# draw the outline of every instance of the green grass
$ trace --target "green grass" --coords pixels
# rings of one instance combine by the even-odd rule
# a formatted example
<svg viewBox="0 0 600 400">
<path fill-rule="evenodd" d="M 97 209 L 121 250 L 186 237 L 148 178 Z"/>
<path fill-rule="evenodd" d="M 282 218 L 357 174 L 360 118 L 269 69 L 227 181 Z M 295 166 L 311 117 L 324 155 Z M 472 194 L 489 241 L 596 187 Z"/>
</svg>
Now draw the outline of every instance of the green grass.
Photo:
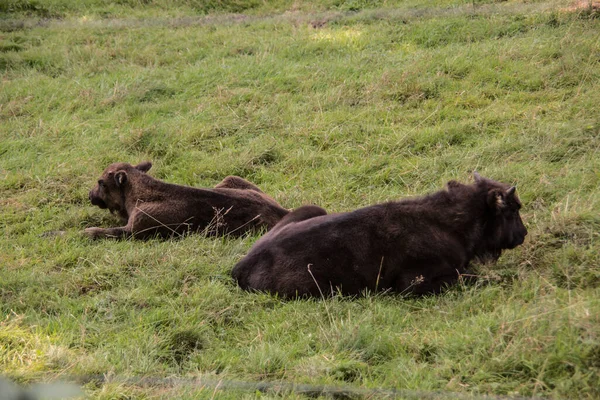
<svg viewBox="0 0 600 400">
<path fill-rule="evenodd" d="M 254 0 L 103 0 L 82 0 L 75 2 L 68 0 L 5 0 L 0 5 L 0 13 L 5 13 L 7 18 L 18 17 L 48 18 L 81 17 L 93 17 L 107 19 L 118 17 L 147 17 L 166 16 L 175 17 L 213 14 L 242 13 L 249 15 L 269 15 L 274 13 L 297 12 L 320 12 L 324 11 L 355 12 L 367 9 L 379 9 L 391 7 L 426 9 L 428 4 L 418 0 L 272 0 L 268 1 Z M 504 0 L 436 0 L 435 6 L 453 7 L 466 4 L 477 5 L 500 2 Z"/>
<path fill-rule="evenodd" d="M 0 4 L 0 308 L 0 371 L 21 383 L 108 374 L 108 381 L 85 383 L 90 398 L 252 398 L 266 395 L 230 386 L 134 384 L 137 378 L 204 377 L 219 382 L 284 382 L 366 389 L 381 388 L 469 395 L 533 395 L 554 398 L 600 398 L 600 116 L 600 18 L 590 9 L 567 10 L 565 1 L 339 1 L 119 1 L 10 1 Z M 152 176 L 182 185 L 212 186 L 231 173 L 253 181 L 287 208 L 314 203 L 336 212 L 438 190 L 450 179 L 470 181 L 472 172 L 517 185 L 529 234 L 523 247 L 506 252 L 496 265 L 478 266 L 482 281 L 474 286 L 457 286 L 441 295 L 415 299 L 380 294 L 351 299 L 281 301 L 273 296 L 241 292 L 228 275 L 259 235 L 239 239 L 191 237 L 165 241 L 90 241 L 79 234 L 85 227 L 117 225 L 115 217 L 90 205 L 86 195 L 108 162 L 153 160 Z M 274 391 L 269 397 L 304 398 L 299 393 Z"/>
</svg>

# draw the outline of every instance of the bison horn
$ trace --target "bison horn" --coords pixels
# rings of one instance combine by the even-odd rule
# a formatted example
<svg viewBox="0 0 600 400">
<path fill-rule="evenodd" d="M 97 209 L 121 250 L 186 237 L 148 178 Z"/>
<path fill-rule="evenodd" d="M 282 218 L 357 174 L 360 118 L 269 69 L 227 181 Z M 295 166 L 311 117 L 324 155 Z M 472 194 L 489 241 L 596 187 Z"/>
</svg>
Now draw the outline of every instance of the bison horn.
<svg viewBox="0 0 600 400">
<path fill-rule="evenodd" d="M 478 183 L 482 181 L 483 179 L 479 174 L 478 172 L 474 171 L 473 174 L 475 182 Z"/>
<path fill-rule="evenodd" d="M 506 192 L 506 196 L 509 197 L 507 196 L 512 196 L 515 192 L 516 188 L 517 187 L 513 186 L 509 188 Z"/>
</svg>

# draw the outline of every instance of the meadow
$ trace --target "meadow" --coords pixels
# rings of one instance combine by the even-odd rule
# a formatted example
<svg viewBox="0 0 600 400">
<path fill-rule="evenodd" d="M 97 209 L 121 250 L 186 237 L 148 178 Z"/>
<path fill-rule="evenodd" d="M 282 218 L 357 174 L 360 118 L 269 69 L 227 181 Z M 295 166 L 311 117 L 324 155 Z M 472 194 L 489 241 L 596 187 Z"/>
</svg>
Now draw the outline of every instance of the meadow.
<svg viewBox="0 0 600 400">
<path fill-rule="evenodd" d="M 69 380 L 80 382 L 90 399 L 217 398 L 299 398 L 334 395 L 291 389 L 292 384 L 342 389 L 349 398 L 477 398 L 481 396 L 537 396 L 547 398 L 600 398 L 600 15 L 593 3 L 558 0 L 503 1 L 461 0 L 276 0 L 268 3 L 256 0 L 3 0 L 0 9 L 0 372 L 18 383 Z M 209 188 L 228 175 L 238 175 L 253 182 L 287 208 L 316 203 L 334 213 L 442 189 L 449 179 L 471 182 L 473 172 L 517 186 L 529 235 L 521 247 L 504 253 L 496 265 L 477 265 L 477 284 L 459 284 L 436 296 L 419 297 L 370 293 L 358 298 L 283 300 L 275 296 L 241 291 L 228 274 L 261 234 L 238 238 L 207 238 L 196 234 L 169 240 L 91 241 L 80 234 L 86 226 L 117 226 L 117 218 L 89 203 L 88 192 L 109 162 L 136 162 L 152 160 L 151 176 L 175 183 Z"/>
</svg>

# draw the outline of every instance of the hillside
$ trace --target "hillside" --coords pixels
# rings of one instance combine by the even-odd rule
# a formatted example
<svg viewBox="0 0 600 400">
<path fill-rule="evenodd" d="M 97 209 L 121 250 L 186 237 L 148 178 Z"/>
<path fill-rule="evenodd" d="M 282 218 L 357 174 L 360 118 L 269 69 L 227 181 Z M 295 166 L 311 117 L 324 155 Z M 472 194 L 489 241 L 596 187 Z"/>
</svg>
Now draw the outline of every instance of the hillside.
<svg viewBox="0 0 600 400">
<path fill-rule="evenodd" d="M 299 397 L 334 388 L 363 397 L 437 398 L 509 395 L 591 399 L 600 397 L 600 64 L 600 18 L 592 3 L 563 1 L 363 0 L 210 0 L 83 0 L 8 0 L 0 4 L 0 312 L 0 371 L 19 383 L 77 379 L 91 399 Z M 151 176 L 174 183 L 211 188 L 227 175 L 240 175 L 256 184 L 287 208 L 316 203 L 333 213 L 439 190 L 451 179 L 471 183 L 473 172 L 517 186 L 529 235 L 523 246 L 504 253 L 496 265 L 479 265 L 476 285 L 458 285 L 440 295 L 419 298 L 367 293 L 364 297 L 285 301 L 269 295 L 242 292 L 228 274 L 260 235 L 237 238 L 208 238 L 195 235 L 169 240 L 90 241 L 80 234 L 88 226 L 117 226 L 117 217 L 88 203 L 88 193 L 107 164 L 118 161 L 135 163 L 152 160 Z M 260 383 L 271 385 L 267 394 L 257 393 Z"/>
</svg>

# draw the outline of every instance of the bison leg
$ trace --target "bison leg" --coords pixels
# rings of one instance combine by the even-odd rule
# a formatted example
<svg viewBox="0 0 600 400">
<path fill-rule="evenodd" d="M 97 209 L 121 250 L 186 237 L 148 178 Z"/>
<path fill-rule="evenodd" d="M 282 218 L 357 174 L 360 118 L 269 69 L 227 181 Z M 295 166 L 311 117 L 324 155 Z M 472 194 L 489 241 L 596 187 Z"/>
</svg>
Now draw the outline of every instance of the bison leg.
<svg viewBox="0 0 600 400">
<path fill-rule="evenodd" d="M 119 239 L 131 235 L 131 229 L 127 226 L 123 227 L 109 228 L 100 228 L 96 227 L 86 228 L 83 233 L 92 239 L 111 238 Z"/>
<path fill-rule="evenodd" d="M 448 287 L 455 283 L 459 278 L 459 274 L 456 270 L 448 273 L 432 277 L 427 277 L 422 280 L 416 279 L 412 282 L 408 289 L 408 292 L 417 295 L 434 294 L 438 294 Z"/>
<path fill-rule="evenodd" d="M 277 223 L 273 229 L 273 231 L 278 230 L 284 226 L 293 223 L 299 222 L 319 216 L 326 215 L 327 211 L 320 207 L 313 205 L 305 205 L 307 206 L 302 206 L 294 210 L 286 215 Z"/>
<path fill-rule="evenodd" d="M 263 193 L 258 187 L 250 182 L 243 179 L 237 176 L 228 176 L 223 179 L 220 183 L 215 186 L 215 188 L 223 188 L 238 189 L 253 190 L 258 192 Z"/>
</svg>

